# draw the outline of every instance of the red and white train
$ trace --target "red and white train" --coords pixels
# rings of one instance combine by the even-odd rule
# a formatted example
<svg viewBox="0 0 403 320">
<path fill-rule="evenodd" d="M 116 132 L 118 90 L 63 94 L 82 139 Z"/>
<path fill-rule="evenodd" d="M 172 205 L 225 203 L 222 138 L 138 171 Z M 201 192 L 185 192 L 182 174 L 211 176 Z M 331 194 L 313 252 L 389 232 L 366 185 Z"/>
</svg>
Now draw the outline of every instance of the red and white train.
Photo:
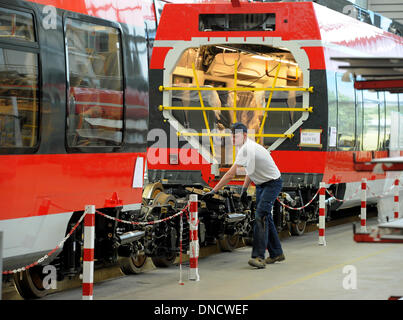
<svg viewBox="0 0 403 320">
<path fill-rule="evenodd" d="M 148 122 L 148 77 L 149 39 L 154 37 L 156 26 L 153 1 L 86 1 L 38 0 L 34 1 L 1 1 L 0 6 L 1 93 L 0 112 L 0 200 L 1 204 L 0 229 L 3 233 L 3 270 L 11 270 L 30 264 L 57 246 L 81 215 L 86 205 L 93 204 L 98 208 L 112 208 L 123 205 L 121 215 L 140 209 L 142 200 L 144 167 L 146 155 Z M 76 239 L 71 238 L 44 263 L 48 263 L 58 256 L 58 264 L 65 274 L 75 273 L 80 263 L 81 250 L 79 244 L 82 240 L 79 231 Z M 27 296 L 40 296 L 43 290 L 39 278 L 44 276 L 35 268 L 18 274 L 18 282 Z M 101 243 L 108 240 L 108 234 L 115 234 L 116 225 L 103 223 L 97 229 Z M 98 244 L 98 253 L 102 255 L 102 244 Z"/>
<path fill-rule="evenodd" d="M 232 161 L 231 141 L 222 135 L 234 121 L 242 121 L 257 134 L 255 138 L 268 147 L 282 174 L 285 191 L 289 192 L 299 207 L 312 198 L 322 180 L 337 198 L 349 201 L 333 203 L 333 210 L 359 205 L 359 193 L 351 197 L 359 187 L 362 178 L 367 178 L 372 192 L 368 203 L 376 204 L 377 197 L 391 187 L 396 172 L 390 175 L 363 170 L 364 164 L 376 158 L 402 154 L 402 120 L 403 96 L 395 93 L 354 89 L 354 80 L 340 68 L 344 64 L 331 59 L 338 57 L 403 57 L 403 41 L 400 24 L 363 10 L 351 10 L 351 3 L 344 1 L 318 1 L 335 8 L 346 6 L 344 12 L 359 12 L 358 19 L 313 2 L 249 3 L 234 1 L 220 4 L 170 4 L 165 6 L 158 28 L 150 66 L 150 115 L 150 129 L 162 128 L 169 137 L 180 136 L 179 143 L 171 138 L 167 151 L 162 154 L 159 140 L 148 149 L 148 179 L 164 181 L 168 184 L 191 182 L 213 186 Z M 292 216 L 298 219 L 316 218 L 317 206 Z M 213 134 L 213 141 L 209 141 L 207 126 Z M 201 99 L 196 89 L 204 86 Z M 194 153 L 185 154 L 182 148 L 189 148 Z M 165 88 L 158 91 L 160 84 Z M 303 220 L 299 228 L 304 228 Z"/>
<path fill-rule="evenodd" d="M 159 195 L 161 204 L 173 203 L 188 188 L 213 186 L 233 160 L 233 150 L 224 133 L 237 118 L 260 134 L 259 141 L 269 148 L 283 175 L 285 191 L 298 206 L 309 201 L 324 180 L 341 200 L 353 192 L 364 176 L 375 193 L 381 194 L 389 183 L 385 173 L 379 174 L 357 170 L 362 162 L 394 152 L 401 154 L 403 95 L 355 90 L 352 82 L 345 82 L 338 63 L 331 57 L 380 56 L 403 56 L 403 38 L 391 32 L 400 26 L 389 22 L 388 31 L 311 2 L 269 3 L 252 3 L 240 1 L 222 1 L 186 4 L 165 4 L 162 14 L 157 8 L 161 1 L 46 0 L 18 1 L 2 0 L 0 4 L 0 204 L 0 230 L 4 232 L 3 269 L 9 270 L 30 264 L 54 248 L 82 215 L 85 205 L 94 204 L 98 210 L 126 220 L 142 217 L 141 206 Z M 135 273 L 145 263 L 147 249 L 128 247 L 119 251 L 117 243 L 128 243 L 131 230 L 97 216 L 95 259 L 114 262 L 121 256 L 123 269 Z M 82 234 L 80 229 L 45 262 L 56 265 L 61 277 L 80 273 Z M 27 297 L 42 296 L 46 291 L 41 286 L 42 270 L 36 267 L 16 274 L 15 281 L 21 293 Z M 316 218 L 314 208 L 293 216 L 294 231 L 301 234 L 307 220 Z M 276 214 L 278 225 L 283 226 L 284 215 Z M 205 136 L 206 123 L 215 135 Z M 206 229 L 216 226 L 205 219 Z M 265 113 L 265 107 L 282 109 Z M 155 259 L 156 264 L 164 265 L 165 259 Z M 146 167 L 149 184 L 144 178 Z M 200 86 L 201 91 L 188 90 Z"/>
</svg>

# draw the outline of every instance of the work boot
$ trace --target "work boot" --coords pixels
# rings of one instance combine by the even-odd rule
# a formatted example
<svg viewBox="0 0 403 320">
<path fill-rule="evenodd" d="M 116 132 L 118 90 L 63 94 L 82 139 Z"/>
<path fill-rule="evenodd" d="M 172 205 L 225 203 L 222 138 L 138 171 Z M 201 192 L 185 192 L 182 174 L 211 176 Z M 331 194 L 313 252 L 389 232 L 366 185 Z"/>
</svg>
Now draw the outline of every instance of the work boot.
<svg viewBox="0 0 403 320">
<path fill-rule="evenodd" d="M 265 263 L 267 264 L 271 264 L 277 261 L 284 261 L 285 259 L 284 253 L 280 255 L 273 258 L 270 257 L 266 258 Z"/>
<path fill-rule="evenodd" d="M 248 261 L 248 264 L 259 269 L 261 268 L 265 268 L 265 263 L 264 259 L 257 257 L 255 258 L 253 258 Z"/>
</svg>

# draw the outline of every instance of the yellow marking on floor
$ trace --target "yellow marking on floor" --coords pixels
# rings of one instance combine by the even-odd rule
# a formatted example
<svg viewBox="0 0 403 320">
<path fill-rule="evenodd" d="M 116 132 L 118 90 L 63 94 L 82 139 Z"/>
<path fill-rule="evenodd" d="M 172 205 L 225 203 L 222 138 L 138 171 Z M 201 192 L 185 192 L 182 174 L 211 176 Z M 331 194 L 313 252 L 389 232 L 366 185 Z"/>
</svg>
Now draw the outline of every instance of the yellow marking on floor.
<svg viewBox="0 0 403 320">
<path fill-rule="evenodd" d="M 380 250 L 370 254 L 363 256 L 357 258 L 346 262 L 335 265 L 317 272 L 308 275 L 297 279 L 293 280 L 287 282 L 270 288 L 256 293 L 239 299 L 244 300 L 255 299 L 258 297 L 288 286 L 294 285 L 301 282 L 308 280 L 326 273 L 356 262 L 390 251 L 397 248 L 388 248 L 386 249 Z"/>
</svg>

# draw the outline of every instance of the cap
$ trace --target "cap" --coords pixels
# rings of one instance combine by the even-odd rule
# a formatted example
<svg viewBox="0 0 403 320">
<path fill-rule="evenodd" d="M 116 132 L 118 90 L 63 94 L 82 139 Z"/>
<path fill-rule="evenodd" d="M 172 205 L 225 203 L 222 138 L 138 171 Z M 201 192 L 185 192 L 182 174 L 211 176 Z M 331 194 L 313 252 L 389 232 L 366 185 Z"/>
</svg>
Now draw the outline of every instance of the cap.
<svg viewBox="0 0 403 320">
<path fill-rule="evenodd" d="M 232 133 L 234 133 L 242 131 L 246 133 L 248 132 L 248 130 L 246 126 L 244 124 L 240 122 L 235 122 L 237 123 L 232 124 L 231 129 Z"/>
</svg>

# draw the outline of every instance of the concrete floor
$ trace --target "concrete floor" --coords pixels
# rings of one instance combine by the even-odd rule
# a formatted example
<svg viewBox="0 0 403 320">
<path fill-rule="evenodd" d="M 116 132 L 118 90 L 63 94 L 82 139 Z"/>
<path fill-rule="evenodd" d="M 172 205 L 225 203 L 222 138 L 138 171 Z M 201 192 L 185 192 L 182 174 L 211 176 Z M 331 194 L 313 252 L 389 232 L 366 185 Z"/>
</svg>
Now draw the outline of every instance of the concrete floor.
<svg viewBox="0 0 403 320">
<path fill-rule="evenodd" d="M 403 296 L 403 244 L 369 243 L 357 243 L 353 241 L 352 224 L 346 224 L 326 230 L 326 246 L 318 246 L 318 232 L 307 233 L 301 237 L 293 237 L 282 240 L 283 249 L 286 257 L 285 261 L 271 265 L 267 265 L 265 269 L 254 269 L 247 264 L 251 251 L 251 247 L 243 247 L 230 252 L 215 254 L 199 259 L 199 267 L 200 281 L 196 282 L 187 280 L 187 266 L 183 272 L 184 285 L 179 285 L 179 266 L 176 265 L 166 269 L 153 269 L 138 275 L 120 277 L 94 284 L 94 300 L 247 300 L 251 299 L 256 300 L 357 300 L 386 300 L 391 296 Z M 50 294 L 41 300 L 81 300 L 81 287 L 71 290 Z M 354 287 L 354 272 L 356 276 L 356 288 L 343 288 L 343 283 Z M 368 224 L 377 224 L 376 219 L 371 219 Z"/>
</svg>

